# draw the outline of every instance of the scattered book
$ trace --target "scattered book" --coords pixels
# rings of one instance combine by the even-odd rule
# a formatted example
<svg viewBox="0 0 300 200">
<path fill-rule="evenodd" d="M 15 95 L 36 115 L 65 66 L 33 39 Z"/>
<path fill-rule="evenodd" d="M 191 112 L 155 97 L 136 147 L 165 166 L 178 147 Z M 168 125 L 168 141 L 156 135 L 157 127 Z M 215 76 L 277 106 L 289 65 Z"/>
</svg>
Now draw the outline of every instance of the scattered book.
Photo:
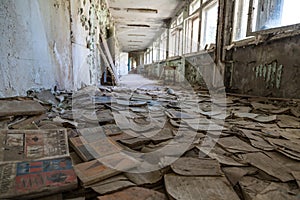
<svg viewBox="0 0 300 200">
<path fill-rule="evenodd" d="M 0 149 L 0 162 L 13 162 L 28 161 L 38 159 L 45 159 L 69 156 L 68 142 L 67 137 L 67 133 L 65 129 L 60 129 L 56 130 L 6 130 L 0 131 L 0 144 L 4 147 Z"/>
<path fill-rule="evenodd" d="M 21 162 L 15 163 L 6 163 L 0 164 L 0 199 L 7 198 L 19 198 L 23 197 L 30 198 L 41 196 L 57 193 L 67 190 L 77 188 L 77 178 L 72 166 L 71 158 L 55 158 L 55 159 L 32 161 Z"/>
<path fill-rule="evenodd" d="M 75 171 L 77 175 L 82 182 L 84 186 L 87 186 L 98 182 L 114 176 L 118 174 L 123 173 L 118 171 L 107 167 L 97 160 L 93 160 L 93 161 L 82 163 L 74 166 Z"/>
</svg>

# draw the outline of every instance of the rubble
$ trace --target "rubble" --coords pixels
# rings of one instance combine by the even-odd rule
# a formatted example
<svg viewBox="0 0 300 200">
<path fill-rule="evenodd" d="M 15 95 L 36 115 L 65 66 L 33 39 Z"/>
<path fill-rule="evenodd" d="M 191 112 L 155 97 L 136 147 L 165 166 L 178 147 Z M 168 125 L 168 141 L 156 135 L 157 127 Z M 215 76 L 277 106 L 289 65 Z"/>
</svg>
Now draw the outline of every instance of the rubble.
<svg viewBox="0 0 300 200">
<path fill-rule="evenodd" d="M 194 96 L 184 89 L 156 86 L 131 90 L 120 87 L 86 87 L 76 93 L 57 91 L 47 91 L 29 92 L 27 97 L 20 97 L 0 99 L 0 199 L 44 197 L 52 194 L 48 199 L 139 199 L 182 199 L 186 200 L 213 199 L 234 199 L 251 200 L 269 199 L 276 196 L 280 199 L 299 199 L 300 195 L 300 123 L 299 112 L 300 101 L 272 100 L 230 95 L 223 99 L 212 98 L 208 91 L 202 89 L 196 90 Z"/>
</svg>

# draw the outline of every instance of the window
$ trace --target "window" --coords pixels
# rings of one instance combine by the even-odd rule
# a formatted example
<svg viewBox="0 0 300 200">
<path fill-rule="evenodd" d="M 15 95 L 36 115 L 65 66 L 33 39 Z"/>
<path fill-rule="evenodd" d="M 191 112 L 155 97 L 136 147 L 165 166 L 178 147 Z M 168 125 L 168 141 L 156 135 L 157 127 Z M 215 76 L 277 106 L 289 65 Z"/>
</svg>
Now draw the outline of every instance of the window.
<svg viewBox="0 0 300 200">
<path fill-rule="evenodd" d="M 163 60 L 165 59 L 166 51 L 166 34 L 165 32 L 161 35 L 160 39 L 159 50 L 159 60 Z"/>
<path fill-rule="evenodd" d="M 175 56 L 182 55 L 183 45 L 183 11 L 171 25 L 170 33 L 170 37 L 169 42 L 170 40 L 169 47 L 169 53 L 170 57 Z"/>
<path fill-rule="evenodd" d="M 148 50 L 147 53 L 147 64 L 150 64 L 151 63 L 150 58 L 150 50 Z"/>
<path fill-rule="evenodd" d="M 242 40 L 240 39 L 245 39 L 247 34 L 247 25 L 248 19 L 249 5 L 249 1 L 251 0 L 235 0 L 234 20 L 233 39 L 233 41 Z"/>
<path fill-rule="evenodd" d="M 185 53 L 197 52 L 198 51 L 199 41 L 199 28 L 200 22 L 199 15 L 194 15 L 192 16 L 186 20 L 186 26 L 185 24 L 186 29 L 185 42 Z"/>
<path fill-rule="evenodd" d="M 153 48 L 152 46 L 150 50 L 149 63 L 151 64 L 153 61 Z"/>
<path fill-rule="evenodd" d="M 192 13 L 189 17 L 185 19 L 185 30 L 184 53 L 192 53 L 201 50 L 205 49 L 206 45 L 215 44 L 216 42 L 217 25 L 218 19 L 218 0 L 206 0 L 205 2 L 202 0 L 202 5 L 200 0 L 199 5 L 197 11 L 193 13 L 193 11 L 193 10 L 188 13 Z M 193 9 L 193 5 L 198 1 L 194 1 L 194 2 L 190 4 L 190 9 Z M 201 32 L 200 30 L 201 27 Z"/>
<path fill-rule="evenodd" d="M 198 51 L 198 47 L 199 31 L 199 24 L 200 22 L 199 17 L 197 17 L 193 19 L 192 22 L 192 45 L 191 43 L 192 52 L 196 52 Z"/>
<path fill-rule="evenodd" d="M 152 63 L 152 59 L 150 49 L 147 49 L 146 56 L 146 64 L 151 64 Z"/>
<path fill-rule="evenodd" d="M 184 54 L 197 52 L 201 49 L 202 51 L 208 45 L 216 43 L 216 39 L 218 18 L 218 0 L 194 0 L 189 6 L 189 10 L 187 11 L 185 10 L 180 13 L 177 18 L 174 18 L 171 24 L 169 29 L 159 37 L 157 41 L 152 44 L 154 51 L 152 56 L 152 51 L 150 51 L 150 57 L 157 61 L 166 59 L 167 51 L 169 57 L 180 56 L 184 53 Z M 246 20 L 248 11 L 248 9 L 243 7 L 243 5 L 249 5 L 249 1 L 255 1 L 253 0 L 235 0 L 238 2 L 236 4 L 243 8 L 242 14 Z M 247 25 L 239 29 L 237 28 L 235 31 L 237 36 L 235 37 L 238 39 L 246 35 Z M 244 25 L 242 21 L 236 24 Z M 189 17 L 185 17 L 186 14 L 189 14 Z M 239 13 L 236 15 L 240 15 Z"/>
<path fill-rule="evenodd" d="M 195 0 L 190 4 L 189 9 L 189 17 L 185 19 L 185 27 L 184 48 L 184 53 L 188 53 L 197 52 L 199 47 L 199 39 L 200 33 L 199 34 L 200 27 L 199 29 L 200 23 L 200 16 L 199 16 L 201 8 L 201 1 L 199 0 Z"/>
<path fill-rule="evenodd" d="M 159 61 L 159 52 L 160 54 L 159 47 L 159 41 L 155 41 L 157 42 L 154 42 L 153 47 L 153 61 L 155 62 Z"/>
<path fill-rule="evenodd" d="M 300 14 L 299 9 L 300 3 L 299 1 L 291 0 L 254 0 L 253 4 L 254 12 L 253 11 L 252 31 L 257 31 L 284 26 L 300 23 Z"/>
<path fill-rule="evenodd" d="M 171 57 L 175 56 L 175 52 L 176 44 L 175 45 L 176 41 L 176 35 L 173 31 L 172 33 L 172 29 L 170 30 L 169 39 L 169 56 Z"/>
<path fill-rule="evenodd" d="M 292 0 L 236 0 L 235 5 L 233 35 L 233 41 L 241 40 L 247 37 L 247 36 L 251 36 L 265 32 L 272 32 L 276 29 L 286 27 L 280 30 L 289 29 L 295 25 L 300 23 L 300 12 L 298 11 L 300 6 L 300 1 Z"/>
<path fill-rule="evenodd" d="M 182 49 L 183 45 L 183 32 L 182 28 L 178 30 L 178 49 L 177 47 L 178 50 L 177 55 L 180 55 L 181 57 L 182 53 L 183 47 Z"/>
<path fill-rule="evenodd" d="M 196 10 L 200 8 L 201 2 L 200 0 L 195 0 L 190 4 L 189 9 L 189 15 L 192 15 Z"/>
<path fill-rule="evenodd" d="M 175 28 L 177 23 L 177 21 L 175 21 L 171 24 L 171 28 Z"/>
<path fill-rule="evenodd" d="M 217 1 L 213 1 L 213 2 L 203 9 L 202 14 L 202 22 L 201 29 L 202 27 L 201 34 L 201 49 L 204 49 L 206 45 L 208 45 L 212 43 L 215 43 L 216 37 L 217 26 L 218 14 L 218 5 Z"/>
<path fill-rule="evenodd" d="M 181 25 L 183 21 L 183 12 L 182 12 L 177 19 L 177 26 Z"/>
<path fill-rule="evenodd" d="M 191 51 L 191 44 L 192 38 L 191 40 L 192 30 L 192 23 L 190 19 L 186 19 L 184 23 L 185 31 L 185 35 L 184 39 L 185 37 L 184 46 L 184 53 L 190 53 Z"/>
<path fill-rule="evenodd" d="M 145 53 L 145 58 L 144 63 L 146 64 L 150 64 L 150 52 L 148 48 L 147 51 Z"/>
</svg>

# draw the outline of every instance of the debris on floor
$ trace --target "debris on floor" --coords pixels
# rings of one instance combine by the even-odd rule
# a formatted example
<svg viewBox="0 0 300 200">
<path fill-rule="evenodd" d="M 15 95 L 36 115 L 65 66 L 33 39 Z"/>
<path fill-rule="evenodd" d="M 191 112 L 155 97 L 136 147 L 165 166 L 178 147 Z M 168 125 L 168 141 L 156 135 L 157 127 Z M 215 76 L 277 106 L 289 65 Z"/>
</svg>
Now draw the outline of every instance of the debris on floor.
<svg viewBox="0 0 300 200">
<path fill-rule="evenodd" d="M 300 100 L 273 100 L 269 98 L 257 98 L 229 95 L 219 98 L 202 89 L 196 90 L 192 93 L 182 88 L 174 87 L 151 86 L 132 90 L 121 87 L 86 87 L 74 93 L 69 92 L 44 90 L 40 91 L 29 91 L 27 97 L 19 97 L 0 99 L 0 199 L 20 198 L 25 199 L 94 199 L 104 200 L 108 199 L 137 200 L 182 199 L 186 200 L 229 199 L 255 200 L 272 199 L 300 199 L 300 117 L 299 112 Z"/>
</svg>

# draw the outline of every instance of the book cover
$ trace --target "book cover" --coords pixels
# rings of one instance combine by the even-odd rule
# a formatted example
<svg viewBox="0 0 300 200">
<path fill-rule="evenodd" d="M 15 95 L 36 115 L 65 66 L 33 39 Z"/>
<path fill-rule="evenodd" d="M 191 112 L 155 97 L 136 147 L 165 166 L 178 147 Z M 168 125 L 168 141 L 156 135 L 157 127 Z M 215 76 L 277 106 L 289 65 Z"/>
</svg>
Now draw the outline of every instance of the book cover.
<svg viewBox="0 0 300 200">
<path fill-rule="evenodd" d="M 0 148 L 0 162 L 16 162 L 33 160 L 38 159 L 45 159 L 63 157 L 69 156 L 68 142 L 67 137 L 67 133 L 65 129 L 61 129 L 59 130 L 8 130 L 0 131 L 0 144 L 3 148 Z"/>
<path fill-rule="evenodd" d="M 22 197 L 34 197 L 46 195 L 51 194 L 70 189 L 77 188 L 77 177 L 73 169 L 71 159 L 69 158 L 57 158 L 59 159 L 54 159 L 34 161 L 30 161 L 14 163 L 4 163 L 0 164 L 0 198 L 14 198 L 22 196 Z"/>
<path fill-rule="evenodd" d="M 77 175 L 82 182 L 84 186 L 87 186 L 98 182 L 114 176 L 118 174 L 123 173 L 116 170 L 107 167 L 97 160 L 93 160 L 93 161 L 82 163 L 74 166 L 75 171 Z"/>
<path fill-rule="evenodd" d="M 70 140 L 70 145 L 80 157 L 83 161 L 87 162 L 92 160 L 96 158 L 95 156 L 99 155 L 94 151 L 94 150 L 81 135 L 80 137 L 76 137 L 68 139 Z"/>
</svg>

